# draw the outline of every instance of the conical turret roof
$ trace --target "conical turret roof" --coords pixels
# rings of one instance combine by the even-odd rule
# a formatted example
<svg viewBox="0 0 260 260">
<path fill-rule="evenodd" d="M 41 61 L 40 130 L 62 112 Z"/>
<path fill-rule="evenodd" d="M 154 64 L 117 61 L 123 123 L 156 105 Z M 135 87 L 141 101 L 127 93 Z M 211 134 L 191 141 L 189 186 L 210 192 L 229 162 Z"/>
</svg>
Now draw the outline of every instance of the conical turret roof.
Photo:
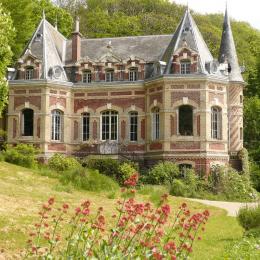
<svg viewBox="0 0 260 260">
<path fill-rule="evenodd" d="M 190 12 L 189 8 L 187 8 L 184 15 L 173 36 L 170 43 L 167 48 L 162 57 L 161 60 L 166 62 L 167 66 L 166 67 L 165 73 L 168 74 L 170 73 L 172 60 L 174 52 L 183 46 L 183 42 L 185 41 L 185 45 L 189 48 L 197 52 L 199 57 L 199 61 L 198 70 L 199 73 L 208 73 L 205 67 L 205 64 L 213 61 L 213 57 L 208 48 L 195 22 Z"/>
<path fill-rule="evenodd" d="M 235 45 L 232 32 L 230 21 L 228 13 L 227 8 L 226 8 L 224 20 L 223 25 L 223 29 L 221 42 L 219 54 L 219 62 L 221 63 L 228 62 L 229 66 L 231 70 L 229 73 L 229 79 L 232 81 L 239 81 L 244 82 L 243 78 L 241 74 L 241 70 L 238 61 Z"/>
</svg>

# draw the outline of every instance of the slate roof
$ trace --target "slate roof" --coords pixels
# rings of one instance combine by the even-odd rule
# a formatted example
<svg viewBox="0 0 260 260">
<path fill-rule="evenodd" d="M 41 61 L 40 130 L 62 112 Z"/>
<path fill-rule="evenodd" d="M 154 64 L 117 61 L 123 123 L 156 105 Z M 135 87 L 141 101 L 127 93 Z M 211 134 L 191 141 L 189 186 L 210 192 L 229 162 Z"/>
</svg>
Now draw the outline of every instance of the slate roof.
<svg viewBox="0 0 260 260">
<path fill-rule="evenodd" d="M 173 57 L 173 53 L 177 50 L 182 47 L 184 41 L 186 41 L 187 47 L 191 48 L 197 52 L 199 56 L 199 61 L 198 72 L 203 73 L 208 73 L 205 67 L 205 62 L 213 62 L 213 57 L 208 48 L 195 22 L 192 17 L 188 8 L 187 8 L 181 22 L 178 26 L 176 31 L 172 37 L 171 41 L 165 52 L 162 57 L 162 60 L 166 62 L 167 65 L 165 73 L 168 74 L 170 73 L 171 63 Z"/>
<path fill-rule="evenodd" d="M 226 8 L 223 26 L 223 29 L 221 43 L 219 54 L 219 62 L 223 64 L 226 60 L 228 62 L 231 68 L 231 72 L 229 74 L 229 78 L 231 81 L 235 81 L 244 82 L 244 81 L 241 74 L 241 70 L 238 61 L 235 45 L 232 32 L 230 21 L 227 9 Z"/>
</svg>

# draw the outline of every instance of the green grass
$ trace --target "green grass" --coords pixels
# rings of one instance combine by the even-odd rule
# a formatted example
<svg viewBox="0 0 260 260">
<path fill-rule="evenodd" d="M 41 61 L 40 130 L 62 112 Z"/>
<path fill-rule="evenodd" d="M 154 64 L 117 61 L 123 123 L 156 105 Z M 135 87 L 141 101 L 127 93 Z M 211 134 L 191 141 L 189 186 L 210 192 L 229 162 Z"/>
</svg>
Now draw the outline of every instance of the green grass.
<svg viewBox="0 0 260 260">
<path fill-rule="evenodd" d="M 82 201 L 88 199 L 92 201 L 92 208 L 96 209 L 102 205 L 105 209 L 105 215 L 109 218 L 115 211 L 115 205 L 118 198 L 118 192 L 114 191 L 102 192 L 94 192 L 78 190 L 74 187 L 61 184 L 58 179 L 40 175 L 36 170 L 32 171 L 28 169 L 3 162 L 0 162 L 0 251 L 5 250 L 0 255 L 0 259 L 13 259 L 17 256 L 19 259 L 19 252 L 24 247 L 28 232 L 37 219 L 37 215 L 39 208 L 50 196 L 54 196 L 59 203 L 67 202 L 76 207 Z M 197 212 L 205 209 L 209 209 L 212 215 L 206 227 L 206 231 L 203 235 L 202 241 L 198 241 L 195 245 L 192 259 L 223 259 L 223 254 L 225 249 L 229 244 L 238 240 L 242 237 L 243 231 L 237 222 L 235 218 L 227 217 L 225 211 L 221 209 L 210 207 L 194 202 L 186 201 L 192 211 Z M 143 187 L 137 194 L 138 200 L 150 200 L 155 203 L 157 202 L 159 195 L 165 193 L 166 189 L 158 186 L 152 187 Z M 185 199 L 170 196 L 169 202 L 175 210 Z"/>
</svg>

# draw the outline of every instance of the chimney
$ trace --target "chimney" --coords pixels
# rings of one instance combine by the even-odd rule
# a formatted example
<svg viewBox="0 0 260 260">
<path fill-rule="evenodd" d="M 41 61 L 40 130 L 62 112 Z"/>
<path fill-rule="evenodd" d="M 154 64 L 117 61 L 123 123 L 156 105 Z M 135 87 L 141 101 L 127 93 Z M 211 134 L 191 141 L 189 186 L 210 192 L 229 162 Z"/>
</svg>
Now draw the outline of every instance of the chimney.
<svg viewBox="0 0 260 260">
<path fill-rule="evenodd" d="M 79 19 L 77 16 L 75 26 L 75 30 L 72 34 L 72 60 L 73 62 L 77 62 L 80 59 L 81 55 L 81 33 L 79 31 Z"/>
</svg>

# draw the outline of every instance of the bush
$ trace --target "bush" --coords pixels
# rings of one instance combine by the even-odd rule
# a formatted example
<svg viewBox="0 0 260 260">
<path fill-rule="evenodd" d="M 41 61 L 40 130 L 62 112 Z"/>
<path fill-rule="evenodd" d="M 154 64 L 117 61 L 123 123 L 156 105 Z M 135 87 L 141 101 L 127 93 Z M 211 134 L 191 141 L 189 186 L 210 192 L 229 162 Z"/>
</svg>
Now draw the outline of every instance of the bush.
<svg viewBox="0 0 260 260">
<path fill-rule="evenodd" d="M 253 163 L 251 163 L 250 168 L 250 175 L 253 186 L 259 193 L 260 191 L 260 168 L 257 164 Z"/>
<path fill-rule="evenodd" d="M 193 169 L 186 169 L 184 173 L 183 183 L 187 186 L 187 189 L 186 196 L 192 197 L 196 196 L 196 191 L 198 190 L 199 182 L 199 178 L 198 176 Z"/>
<path fill-rule="evenodd" d="M 246 207 L 242 208 L 239 210 L 237 218 L 240 224 L 245 230 L 249 230 L 255 228 L 260 228 L 260 205 L 256 206 L 258 207 L 251 207 L 253 208 Z"/>
<path fill-rule="evenodd" d="M 57 154 L 57 153 L 50 158 L 48 162 L 48 167 L 49 165 L 50 169 L 58 171 L 64 171 L 72 169 L 81 168 L 81 165 L 75 158 L 71 157 L 67 157 L 61 154 Z"/>
<path fill-rule="evenodd" d="M 119 168 L 120 164 L 117 160 L 113 160 L 113 159 L 108 158 L 106 159 L 91 159 L 87 161 L 86 166 L 88 168 L 95 169 L 99 171 L 101 173 L 115 179 L 119 176 Z"/>
<path fill-rule="evenodd" d="M 180 177 L 180 172 L 178 166 L 174 163 L 167 161 L 163 162 L 161 162 L 157 164 L 149 171 L 147 176 L 146 179 L 148 183 L 153 184 L 161 185 L 162 184 L 172 184 L 174 179 Z"/>
<path fill-rule="evenodd" d="M 33 145 L 23 144 L 19 144 L 15 146 L 7 145 L 5 151 L 2 152 L 5 161 L 11 163 L 25 167 L 30 168 L 37 168 L 38 165 L 36 156 L 37 158 L 38 151 Z"/>
<path fill-rule="evenodd" d="M 113 180 L 107 176 L 98 173 L 98 171 L 94 170 L 88 170 L 84 168 L 76 168 L 64 172 L 60 175 L 59 179 L 63 185 L 67 185 L 71 184 L 76 188 L 91 191 L 97 191 L 95 192 L 104 191 L 113 191 L 119 189 L 119 187 L 117 183 Z"/>
<path fill-rule="evenodd" d="M 250 180 L 247 175 L 241 175 L 236 171 L 232 168 L 216 166 L 213 170 L 209 178 L 209 186 L 212 192 L 216 194 L 223 194 L 228 200 L 247 201 L 254 200 L 257 198 L 257 194 L 251 185 Z"/>
<path fill-rule="evenodd" d="M 184 182 L 178 179 L 175 179 L 172 183 L 170 187 L 170 194 L 174 196 L 180 196 L 184 197 L 186 196 L 187 186 L 183 183 Z"/>
<path fill-rule="evenodd" d="M 255 227 L 257 228 L 253 228 L 245 232 L 245 236 L 250 237 L 259 238 L 260 240 L 260 227 Z"/>
<path fill-rule="evenodd" d="M 136 169 L 130 164 L 125 162 L 120 165 L 119 164 L 118 173 L 117 180 L 118 180 L 120 184 L 124 184 L 125 181 L 132 175 L 136 172 Z"/>
</svg>

